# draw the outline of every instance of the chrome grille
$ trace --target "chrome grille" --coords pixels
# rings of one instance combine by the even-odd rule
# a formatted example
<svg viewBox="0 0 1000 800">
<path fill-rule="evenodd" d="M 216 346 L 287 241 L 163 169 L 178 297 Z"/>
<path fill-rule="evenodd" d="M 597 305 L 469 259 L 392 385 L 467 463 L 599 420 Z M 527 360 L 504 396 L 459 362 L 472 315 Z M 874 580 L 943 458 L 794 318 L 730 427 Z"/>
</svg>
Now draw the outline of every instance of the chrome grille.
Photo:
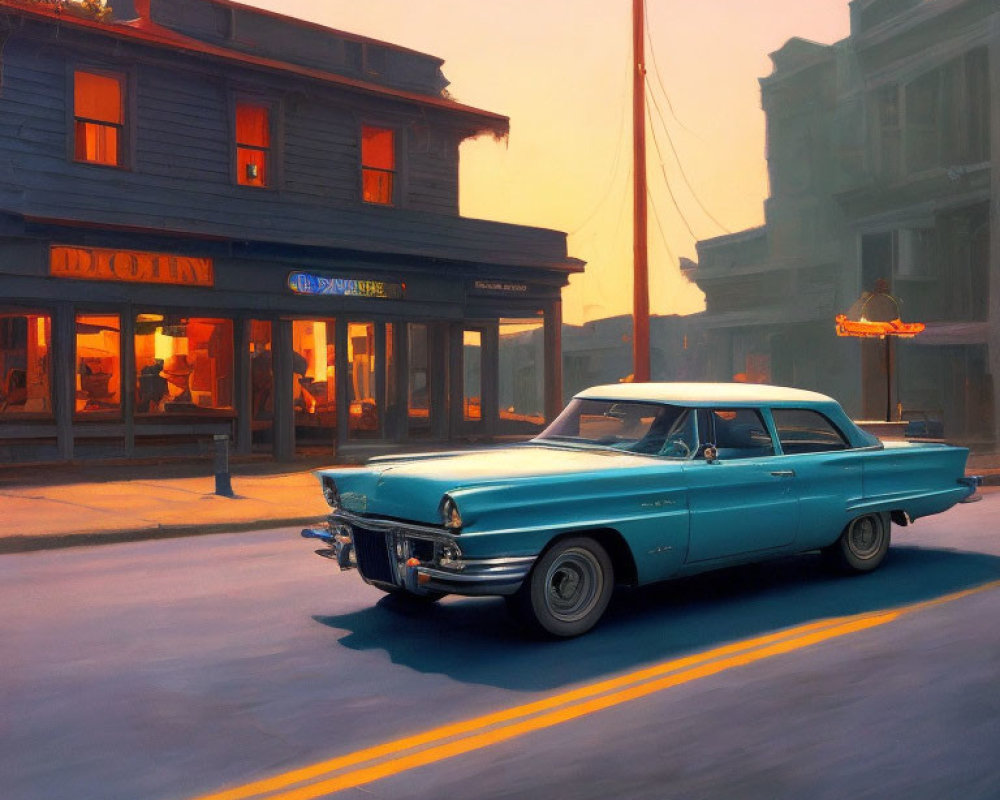
<svg viewBox="0 0 1000 800">
<path fill-rule="evenodd" d="M 386 536 L 384 532 L 370 530 L 354 525 L 352 529 L 352 539 L 359 570 L 366 579 L 381 582 L 395 584 L 396 580 L 390 559 Z"/>
</svg>

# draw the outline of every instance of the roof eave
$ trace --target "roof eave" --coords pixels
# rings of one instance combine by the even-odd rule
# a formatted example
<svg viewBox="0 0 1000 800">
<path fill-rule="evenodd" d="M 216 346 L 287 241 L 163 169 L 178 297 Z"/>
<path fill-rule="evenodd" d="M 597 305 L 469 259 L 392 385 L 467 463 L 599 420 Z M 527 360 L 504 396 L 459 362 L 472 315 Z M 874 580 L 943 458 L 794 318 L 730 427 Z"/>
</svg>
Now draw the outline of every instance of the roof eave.
<svg viewBox="0 0 1000 800">
<path fill-rule="evenodd" d="M 154 47 L 238 63 L 254 68 L 305 78 L 352 91 L 411 103 L 458 115 L 469 122 L 463 127 L 466 137 L 488 133 L 500 139 L 509 135 L 509 117 L 456 102 L 448 98 L 397 89 L 322 70 L 224 48 L 189 37 L 141 18 L 127 23 L 110 23 L 63 13 L 55 10 L 17 0 L 0 0 L 0 8 L 32 18 L 66 24 L 101 35 L 136 42 Z"/>
</svg>

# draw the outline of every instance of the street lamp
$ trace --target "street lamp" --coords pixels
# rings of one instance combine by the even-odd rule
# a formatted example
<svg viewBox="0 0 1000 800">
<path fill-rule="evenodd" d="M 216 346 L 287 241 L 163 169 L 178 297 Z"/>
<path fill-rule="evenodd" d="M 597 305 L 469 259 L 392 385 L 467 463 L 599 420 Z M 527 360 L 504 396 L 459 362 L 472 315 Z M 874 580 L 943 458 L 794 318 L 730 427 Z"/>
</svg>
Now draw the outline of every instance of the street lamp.
<svg viewBox="0 0 1000 800">
<path fill-rule="evenodd" d="M 900 318 L 899 301 L 888 292 L 888 285 L 885 280 L 878 279 L 872 292 L 864 292 L 845 314 L 840 314 L 835 317 L 837 335 L 864 338 L 879 338 L 885 341 L 886 397 L 886 422 L 892 421 L 892 377 L 893 367 L 891 338 L 912 338 L 926 329 L 924 323 L 905 323 Z"/>
</svg>

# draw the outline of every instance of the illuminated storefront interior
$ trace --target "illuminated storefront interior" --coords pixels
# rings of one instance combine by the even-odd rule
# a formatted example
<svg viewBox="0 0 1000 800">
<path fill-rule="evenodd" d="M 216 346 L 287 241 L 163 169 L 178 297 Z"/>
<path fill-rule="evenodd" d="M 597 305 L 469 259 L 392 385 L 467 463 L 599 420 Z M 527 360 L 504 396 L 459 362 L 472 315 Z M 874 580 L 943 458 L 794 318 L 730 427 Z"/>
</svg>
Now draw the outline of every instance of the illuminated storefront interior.
<svg viewBox="0 0 1000 800">
<path fill-rule="evenodd" d="M 74 411 L 78 417 L 106 416 L 112 418 L 120 418 L 122 411 L 121 395 L 122 383 L 121 320 L 119 315 L 77 314 L 75 324 L 76 393 Z"/>
<path fill-rule="evenodd" d="M 233 360 L 233 320 L 174 316 L 158 314 L 139 314 L 135 321 L 136 415 L 232 413 L 234 385 Z"/>
<path fill-rule="evenodd" d="M 33 417 L 47 418 L 52 416 L 51 370 L 50 354 L 51 330 L 51 317 L 48 313 L 0 313 L 0 403 L 0 419 Z"/>
</svg>

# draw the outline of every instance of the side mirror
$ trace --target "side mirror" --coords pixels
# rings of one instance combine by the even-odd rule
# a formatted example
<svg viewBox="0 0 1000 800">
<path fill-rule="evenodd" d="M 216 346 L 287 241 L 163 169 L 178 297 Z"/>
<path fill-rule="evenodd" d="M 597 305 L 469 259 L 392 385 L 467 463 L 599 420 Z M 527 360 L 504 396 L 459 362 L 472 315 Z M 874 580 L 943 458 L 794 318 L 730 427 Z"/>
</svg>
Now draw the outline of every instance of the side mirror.
<svg viewBox="0 0 1000 800">
<path fill-rule="evenodd" d="M 703 452 L 704 457 L 707 462 L 712 463 L 717 461 L 718 454 L 717 449 L 714 445 L 706 445 Z"/>
</svg>

